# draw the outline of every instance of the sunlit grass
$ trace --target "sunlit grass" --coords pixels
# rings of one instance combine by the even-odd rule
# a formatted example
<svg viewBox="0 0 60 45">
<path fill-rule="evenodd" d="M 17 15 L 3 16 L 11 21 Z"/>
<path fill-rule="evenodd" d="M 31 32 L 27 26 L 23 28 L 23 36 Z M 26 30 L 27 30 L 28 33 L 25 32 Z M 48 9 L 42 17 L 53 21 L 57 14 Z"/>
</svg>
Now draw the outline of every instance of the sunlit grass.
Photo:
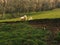
<svg viewBox="0 0 60 45">
<path fill-rule="evenodd" d="M 55 10 L 44 11 L 38 12 L 26 13 L 26 16 L 27 14 L 29 19 L 30 15 L 33 19 L 33 20 L 38 19 L 49 19 L 60 18 L 60 9 L 53 9 Z M 4 20 L 0 20 L 0 22 L 12 22 L 21 21 L 20 17 L 18 18 L 8 19 Z"/>
<path fill-rule="evenodd" d="M 30 15 L 35 19 L 50 19 L 54 18 L 52 19 L 56 18 L 60 18 L 60 9 L 56 9 L 54 10 L 50 11 L 52 10 L 48 11 L 43 11 L 42 13 L 38 13 L 35 15 Z"/>
<path fill-rule="evenodd" d="M 0 22 L 12 22 L 21 21 L 20 18 L 15 18 L 13 19 L 12 19 L 0 20 Z"/>
</svg>

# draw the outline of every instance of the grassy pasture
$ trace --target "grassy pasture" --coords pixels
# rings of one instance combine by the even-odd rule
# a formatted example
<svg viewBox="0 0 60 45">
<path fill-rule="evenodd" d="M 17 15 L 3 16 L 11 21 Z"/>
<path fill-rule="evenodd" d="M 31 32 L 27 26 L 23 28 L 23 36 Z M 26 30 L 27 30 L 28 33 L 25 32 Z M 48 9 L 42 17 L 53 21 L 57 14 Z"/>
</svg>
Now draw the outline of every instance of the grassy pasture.
<svg viewBox="0 0 60 45">
<path fill-rule="evenodd" d="M 60 9 L 55 9 L 53 10 L 46 11 L 36 12 L 26 13 L 24 14 L 28 15 L 28 19 L 30 16 L 33 17 L 33 20 L 38 19 L 51 19 L 60 18 Z M 0 22 L 10 22 L 14 21 L 12 22 L 20 21 L 20 17 L 18 18 L 8 19 L 4 20 L 0 20 Z"/>
<path fill-rule="evenodd" d="M 22 22 L 14 23 L 1 23 L 4 22 L 12 22 L 21 21 L 20 17 L 18 18 L 8 19 L 4 20 L 0 20 L 1 24 L 0 22 L 0 45 L 47 45 L 51 44 L 54 45 L 58 45 L 58 44 L 60 41 L 60 31 L 59 33 L 54 36 L 56 37 L 53 37 L 53 33 L 51 31 L 38 28 L 34 28 L 26 23 L 28 23 L 29 22 L 25 22 L 21 23 Z M 27 16 L 28 14 L 28 19 L 31 15 L 33 18 L 33 20 L 38 19 L 51 19 L 60 18 L 60 9 L 56 9 L 54 10 L 46 11 L 38 12 L 26 13 Z"/>
<path fill-rule="evenodd" d="M 48 30 L 45 29 L 35 28 L 27 24 L 27 22 L 18 22 L 16 23 L 0 23 L 0 45 L 58 45 L 58 42 L 60 42 L 60 32 L 56 35 L 54 36 L 56 37 L 54 37 L 52 32 Z"/>
<path fill-rule="evenodd" d="M 30 16 L 32 16 L 34 20 L 35 19 L 49 19 L 60 18 L 60 9 L 53 9 L 55 10 L 45 11 L 40 12 L 30 13 Z M 29 15 L 29 14 L 28 13 L 28 15 Z"/>
</svg>

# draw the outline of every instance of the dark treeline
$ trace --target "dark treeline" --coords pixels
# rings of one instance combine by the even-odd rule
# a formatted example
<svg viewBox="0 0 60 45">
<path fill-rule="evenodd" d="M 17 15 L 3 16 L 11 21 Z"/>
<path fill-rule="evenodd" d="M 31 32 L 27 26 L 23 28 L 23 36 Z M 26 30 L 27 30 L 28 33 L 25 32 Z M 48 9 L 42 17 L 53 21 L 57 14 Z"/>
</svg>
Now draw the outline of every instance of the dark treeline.
<svg viewBox="0 0 60 45">
<path fill-rule="evenodd" d="M 38 12 L 37 11 L 50 10 L 55 8 L 59 8 L 60 6 L 60 0 L 5 0 L 5 2 L 4 4 L 3 2 L 4 0 L 1 0 L 0 3 L 0 13 L 3 12 L 3 8 L 5 4 L 5 12 L 9 13 L 18 12 L 36 12 L 34 11 Z"/>
</svg>

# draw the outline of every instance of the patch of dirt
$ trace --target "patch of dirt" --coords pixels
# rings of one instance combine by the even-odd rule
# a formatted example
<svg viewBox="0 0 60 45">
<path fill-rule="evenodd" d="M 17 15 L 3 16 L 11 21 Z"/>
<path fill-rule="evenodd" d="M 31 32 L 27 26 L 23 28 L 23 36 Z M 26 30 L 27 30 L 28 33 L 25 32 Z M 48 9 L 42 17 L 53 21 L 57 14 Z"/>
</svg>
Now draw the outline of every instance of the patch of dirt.
<svg viewBox="0 0 60 45">
<path fill-rule="evenodd" d="M 35 20 L 29 21 L 29 24 L 33 27 L 37 28 L 41 28 L 53 31 L 59 31 L 60 29 L 60 19 L 41 19 L 39 20 Z"/>
<path fill-rule="evenodd" d="M 57 32 L 59 32 L 60 30 L 60 19 L 42 19 L 38 20 L 33 20 L 29 21 L 29 23 L 32 27 L 37 28 L 41 28 L 45 30 L 50 30 L 52 33 L 52 37 L 49 37 L 51 38 L 47 41 L 48 45 L 53 45 L 52 42 L 53 41 L 55 36 L 56 36 Z M 58 44 L 56 45 L 60 45 L 60 44 Z"/>
</svg>

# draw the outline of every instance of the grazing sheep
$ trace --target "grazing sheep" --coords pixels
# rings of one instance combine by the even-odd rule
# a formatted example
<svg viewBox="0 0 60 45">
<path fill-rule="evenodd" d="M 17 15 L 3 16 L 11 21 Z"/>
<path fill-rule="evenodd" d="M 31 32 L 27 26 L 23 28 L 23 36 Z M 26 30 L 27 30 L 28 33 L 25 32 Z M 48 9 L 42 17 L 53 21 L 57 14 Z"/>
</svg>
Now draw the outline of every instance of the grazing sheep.
<svg viewBox="0 0 60 45">
<path fill-rule="evenodd" d="M 32 20 L 34 18 L 30 17 L 29 20 Z"/>
<path fill-rule="evenodd" d="M 24 17 L 20 17 L 21 21 L 24 21 Z"/>
<path fill-rule="evenodd" d="M 24 19 L 27 20 L 27 16 L 25 15 L 24 14 Z"/>
<path fill-rule="evenodd" d="M 26 21 L 27 20 L 27 16 L 25 14 L 24 16 L 20 17 L 21 21 Z"/>
</svg>

